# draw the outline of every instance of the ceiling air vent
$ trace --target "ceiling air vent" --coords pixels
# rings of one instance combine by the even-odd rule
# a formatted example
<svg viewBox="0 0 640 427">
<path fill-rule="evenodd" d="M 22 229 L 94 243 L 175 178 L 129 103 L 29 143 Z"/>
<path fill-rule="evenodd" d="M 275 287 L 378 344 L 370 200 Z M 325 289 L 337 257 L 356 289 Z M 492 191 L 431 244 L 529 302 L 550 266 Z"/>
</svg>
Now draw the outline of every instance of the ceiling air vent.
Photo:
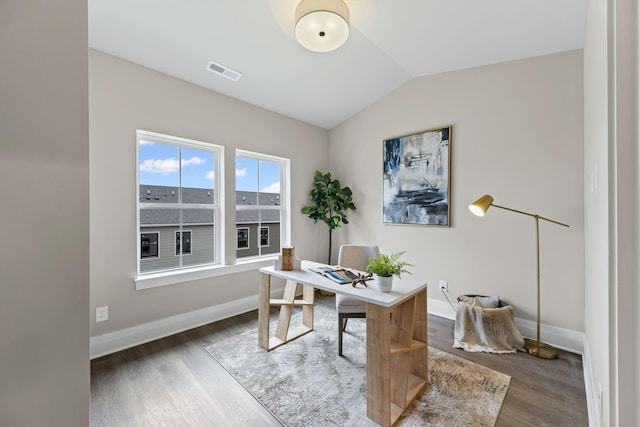
<svg viewBox="0 0 640 427">
<path fill-rule="evenodd" d="M 238 81 L 242 75 L 241 73 L 230 68 L 217 63 L 212 61 L 211 60 L 206 69 L 216 74 L 222 75 L 222 76 L 227 78 L 233 81 Z"/>
</svg>

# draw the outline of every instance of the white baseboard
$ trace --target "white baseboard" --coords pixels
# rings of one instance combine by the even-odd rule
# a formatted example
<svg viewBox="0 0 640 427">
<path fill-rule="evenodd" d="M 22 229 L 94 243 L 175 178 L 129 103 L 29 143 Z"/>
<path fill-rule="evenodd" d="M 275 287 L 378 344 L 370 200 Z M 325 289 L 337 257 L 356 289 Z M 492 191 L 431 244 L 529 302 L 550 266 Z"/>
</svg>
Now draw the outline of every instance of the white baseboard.
<svg viewBox="0 0 640 427">
<path fill-rule="evenodd" d="M 433 298 L 428 298 L 427 307 L 428 314 L 436 315 L 436 316 L 449 319 L 454 321 L 456 316 L 456 311 L 448 302 L 441 300 Z"/>
<path fill-rule="evenodd" d="M 588 341 L 585 336 L 583 344 L 584 351 L 583 354 L 583 366 L 588 415 L 589 423 L 589 427 L 600 427 L 601 423 L 601 413 L 600 402 L 596 394 L 596 388 L 593 380 L 592 371 Z"/>
<path fill-rule="evenodd" d="M 257 309 L 258 305 L 258 297 L 255 295 L 241 299 L 195 311 L 174 316 L 125 329 L 93 337 L 90 340 L 90 359 L 96 358 L 200 326 Z M 556 347 L 583 355 L 584 334 L 569 330 L 548 325 L 541 325 L 541 333 L 545 342 Z M 455 319 L 455 312 L 447 301 L 429 298 L 428 303 L 428 313 L 441 317 L 453 320 Z M 536 337 L 536 322 L 515 318 L 516 324 L 524 337 Z M 271 292 L 281 292 L 281 289 L 275 289 Z"/>
<path fill-rule="evenodd" d="M 541 340 L 557 348 L 579 354 L 583 355 L 583 350 L 584 333 L 544 324 L 541 324 L 540 328 L 541 332 Z M 529 338 L 536 339 L 537 335 L 537 326 L 536 322 L 515 318 L 516 325 L 524 337 Z"/>
<path fill-rule="evenodd" d="M 541 324 L 541 338 L 547 343 L 558 348 L 582 355 L 585 386 L 589 423 L 589 427 L 600 427 L 600 402 L 596 394 L 596 389 L 593 383 L 592 371 L 588 343 L 584 333 L 548 325 Z M 453 320 L 455 320 L 455 311 L 448 302 L 433 298 L 429 298 L 427 306 L 429 314 Z M 515 318 L 516 325 L 523 336 L 536 338 L 537 334 L 537 323 L 523 319 Z"/>
<path fill-rule="evenodd" d="M 187 330 L 257 309 L 259 296 L 255 295 L 241 299 L 195 311 L 174 316 L 125 329 L 90 338 L 90 358 L 92 359 L 113 353 Z M 592 374 L 588 343 L 583 333 L 547 325 L 541 325 L 541 333 L 544 341 L 555 347 L 583 355 L 583 366 L 589 421 L 589 427 L 600 427 L 600 417 L 599 402 L 595 393 Z M 448 319 L 455 320 L 455 311 L 448 302 L 432 298 L 428 298 L 428 313 L 434 315 Z M 536 337 L 536 322 L 515 318 L 515 323 L 524 337 Z M 271 293 L 279 294 L 283 289 L 274 289 Z"/>
<path fill-rule="evenodd" d="M 92 359 L 113 353 L 197 327 L 257 309 L 258 305 L 258 295 L 249 297 L 179 315 L 172 316 L 164 319 L 101 335 L 90 338 L 90 358 Z M 277 288 L 271 291 L 281 294 L 282 290 Z"/>
<path fill-rule="evenodd" d="M 557 348 L 569 351 L 574 353 L 583 354 L 584 333 L 566 329 L 544 324 L 541 324 L 541 336 L 543 341 Z M 429 298 L 427 306 L 428 308 L 428 313 L 445 318 L 455 320 L 455 312 L 448 302 L 433 298 Z M 537 334 L 537 323 L 519 318 L 515 318 L 516 325 L 523 336 L 529 338 L 536 338 Z"/>
</svg>

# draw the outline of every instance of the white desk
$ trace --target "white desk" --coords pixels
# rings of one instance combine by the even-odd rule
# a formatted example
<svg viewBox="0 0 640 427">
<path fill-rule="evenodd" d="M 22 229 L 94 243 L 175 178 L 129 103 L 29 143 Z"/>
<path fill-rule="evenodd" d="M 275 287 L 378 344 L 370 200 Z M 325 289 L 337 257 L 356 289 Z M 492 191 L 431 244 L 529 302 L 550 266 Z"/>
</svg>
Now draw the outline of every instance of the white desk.
<svg viewBox="0 0 640 427">
<path fill-rule="evenodd" d="M 349 284 L 341 285 L 317 273 L 308 270 L 309 267 L 325 265 L 303 260 L 301 270 L 281 271 L 269 267 L 260 269 L 258 345 L 268 351 L 313 330 L 314 288 L 357 297 L 367 303 L 367 416 L 382 426 L 391 426 L 428 381 L 428 359 L 427 300 L 426 283 L 407 278 L 402 279 L 394 278 L 393 289 L 388 293 L 379 292 L 372 281 L 368 281 L 368 288 L 353 287 Z M 270 299 L 271 276 L 287 280 L 283 299 Z M 269 318 L 270 308 L 275 305 L 280 306 L 280 314 L 274 337 L 269 337 Z M 301 306 L 303 310 L 303 320 L 300 326 L 290 329 L 290 318 L 294 306 Z M 303 287 L 302 299 L 294 299 L 298 283 Z"/>
</svg>

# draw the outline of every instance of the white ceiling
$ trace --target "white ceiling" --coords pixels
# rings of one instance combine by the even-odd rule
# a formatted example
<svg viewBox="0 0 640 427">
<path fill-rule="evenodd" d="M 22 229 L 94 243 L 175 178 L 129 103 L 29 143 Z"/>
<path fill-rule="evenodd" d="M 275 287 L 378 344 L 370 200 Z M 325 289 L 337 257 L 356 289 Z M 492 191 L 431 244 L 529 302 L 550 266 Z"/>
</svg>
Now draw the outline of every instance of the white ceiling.
<svg viewBox="0 0 640 427">
<path fill-rule="evenodd" d="M 298 45 L 294 37 L 294 12 L 299 0 L 89 0 L 89 45 L 93 48 L 267 109 L 328 129 L 332 128 L 412 78 L 443 72 L 582 48 L 584 39 L 587 0 L 344 0 L 351 12 L 351 35 L 344 46 L 330 53 L 313 53 Z M 235 82 L 207 71 L 206 67 L 211 60 L 243 73 L 242 79 Z"/>
</svg>

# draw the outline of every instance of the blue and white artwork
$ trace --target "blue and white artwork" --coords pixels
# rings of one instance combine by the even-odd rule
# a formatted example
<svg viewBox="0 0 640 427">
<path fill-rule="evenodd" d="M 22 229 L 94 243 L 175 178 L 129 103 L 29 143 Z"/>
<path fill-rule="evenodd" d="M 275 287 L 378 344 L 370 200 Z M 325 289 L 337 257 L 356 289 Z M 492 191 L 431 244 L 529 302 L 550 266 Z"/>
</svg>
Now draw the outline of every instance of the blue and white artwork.
<svg viewBox="0 0 640 427">
<path fill-rule="evenodd" d="M 383 223 L 425 225 L 449 226 L 450 210 L 449 198 L 451 126 L 384 140 L 383 155 Z"/>
</svg>

